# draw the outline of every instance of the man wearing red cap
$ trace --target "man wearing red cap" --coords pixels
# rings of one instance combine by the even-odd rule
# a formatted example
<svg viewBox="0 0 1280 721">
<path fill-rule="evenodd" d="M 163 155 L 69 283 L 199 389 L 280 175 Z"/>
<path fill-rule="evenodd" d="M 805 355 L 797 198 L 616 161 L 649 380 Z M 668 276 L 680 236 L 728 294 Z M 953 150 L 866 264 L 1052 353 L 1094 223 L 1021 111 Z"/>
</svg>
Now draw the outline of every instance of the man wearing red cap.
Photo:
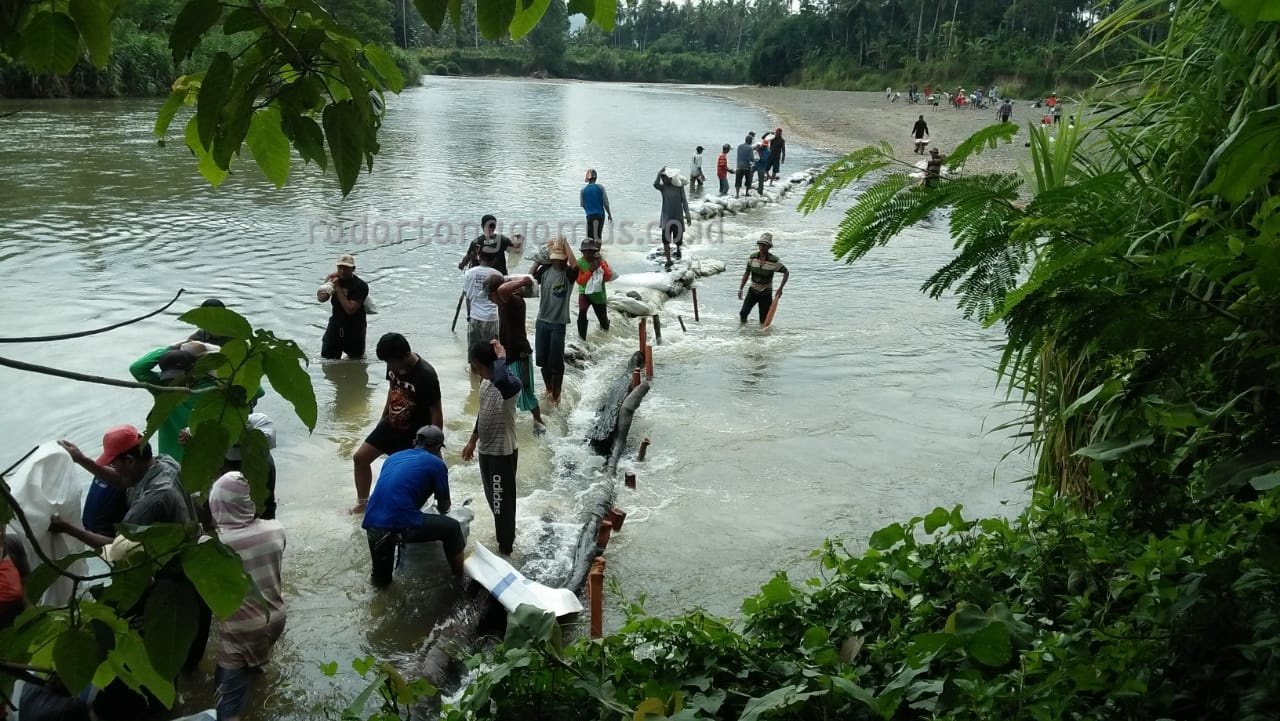
<svg viewBox="0 0 1280 721">
<path fill-rule="evenodd" d="M 775 129 L 775 133 L 769 144 L 770 155 L 768 173 L 771 186 L 779 177 L 781 163 L 785 160 L 785 141 L 782 135 L 782 128 Z"/>
</svg>

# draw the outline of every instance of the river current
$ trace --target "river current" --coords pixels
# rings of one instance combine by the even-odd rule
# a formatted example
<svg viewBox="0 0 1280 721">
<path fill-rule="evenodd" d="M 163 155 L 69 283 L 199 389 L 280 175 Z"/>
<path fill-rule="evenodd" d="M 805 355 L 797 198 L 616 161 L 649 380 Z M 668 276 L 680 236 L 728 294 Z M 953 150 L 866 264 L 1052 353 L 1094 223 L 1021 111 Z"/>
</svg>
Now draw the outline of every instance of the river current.
<svg viewBox="0 0 1280 721">
<path fill-rule="evenodd" d="M 310 371 L 320 406 L 319 426 L 310 435 L 273 392 L 259 406 L 277 422 L 280 511 L 289 539 L 285 565 L 289 624 L 253 706 L 253 719 L 306 719 L 319 702 L 353 695 L 353 675 L 325 679 L 317 664 L 370 654 L 406 662 L 453 598 L 425 581 L 399 582 L 379 594 L 368 584 L 368 554 L 358 520 L 344 513 L 354 498 L 349 457 L 378 418 L 387 388 L 378 362 L 320 362 L 317 352 L 329 306 L 315 303 L 314 291 L 339 253 L 352 252 L 381 312 L 369 319 L 369 350 L 384 332 L 401 331 L 441 375 L 453 497 L 475 499 L 474 541 L 492 546 L 493 528 L 474 465 L 458 456 L 474 421 L 476 385 L 464 369 L 465 319 L 449 332 L 461 282 L 457 263 L 483 214 L 497 214 L 504 230 L 542 241 L 561 223 L 581 222 L 577 195 L 585 169 L 594 166 L 608 191 L 617 226 L 641 241 L 606 245 L 606 256 L 619 273 L 651 271 L 642 234 L 661 206 L 651 183 L 663 164 L 686 168 L 699 143 L 710 175 L 720 145 L 773 128 L 761 112 L 684 87 L 431 78 L 390 101 L 374 168 L 344 200 L 333 177 L 296 160 L 289 183 L 277 191 L 245 156 L 221 188 L 208 187 L 178 137 L 160 147 L 151 133 L 157 100 L 0 102 L 0 145 L 0 269 L 10 290 L 0 299 L 3 337 L 48 334 L 109 325 L 161 306 L 181 287 L 189 291 L 170 312 L 104 335 L 50 344 L 3 346 L 7 356 L 95 375 L 126 378 L 131 360 L 191 333 L 175 316 L 215 296 L 256 324 L 298 341 L 313 357 Z M 631 439 L 652 439 L 645 463 L 626 455 L 621 466 L 637 473 L 637 488 L 616 490 L 627 523 L 609 544 L 606 630 L 619 627 L 625 606 L 642 598 L 649 611 L 667 615 L 697 607 L 728 616 L 779 569 L 798 582 L 818 572 L 809 554 L 828 537 L 843 537 L 854 550 L 884 524 L 962 502 L 968 516 L 1013 513 L 1025 503 L 1025 458 L 1001 459 L 1014 443 L 993 427 L 1010 420 L 993 371 L 1001 333 L 961 319 L 951 300 L 930 301 L 918 287 L 952 252 L 944 223 L 917 228 L 853 266 L 834 261 L 829 248 L 849 194 L 806 218 L 794 210 L 798 193 L 785 203 L 702 224 L 689 252 L 728 263 L 727 273 L 699 281 L 699 323 L 687 294 L 666 305 L 652 391 L 636 416 Z M 575 515 L 591 488 L 560 477 L 566 465 L 591 472 L 594 462 L 580 441 L 621 361 L 635 346 L 636 322 L 616 317 L 611 334 L 591 336 L 592 362 L 567 377 L 567 403 L 545 411 L 551 432 L 535 436 L 528 414 L 521 414 L 518 546 L 541 548 L 536 574 L 563 570 L 576 536 Z M 0 416 L 0 435 L 11 460 L 43 441 L 66 437 L 95 454 L 104 429 L 122 423 L 143 424 L 151 397 L 142 391 L 81 384 L 0 368 L 9 412 Z M 737 283 L 759 232 L 768 230 L 792 275 L 771 331 L 737 324 Z M 212 652 L 199 674 L 181 685 L 181 709 L 211 706 Z M 791 140 L 783 175 L 834 159 Z"/>
</svg>

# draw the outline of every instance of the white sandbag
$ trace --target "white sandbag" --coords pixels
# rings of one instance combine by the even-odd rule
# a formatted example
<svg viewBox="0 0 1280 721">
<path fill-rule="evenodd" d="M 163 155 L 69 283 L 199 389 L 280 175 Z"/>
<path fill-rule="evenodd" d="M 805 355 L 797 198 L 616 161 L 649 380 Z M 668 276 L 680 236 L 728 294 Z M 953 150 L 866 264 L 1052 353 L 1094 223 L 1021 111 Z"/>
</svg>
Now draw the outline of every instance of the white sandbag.
<svg viewBox="0 0 1280 721">
<path fill-rule="evenodd" d="M 82 498 L 87 480 L 68 454 L 55 441 L 43 444 L 8 477 L 10 489 L 35 534 L 35 541 L 49 558 L 57 559 L 86 550 L 84 545 L 67 534 L 48 534 L 49 520 L 54 515 L 73 523 L 80 524 L 82 509 Z M 69 579 L 60 578 L 46 590 L 40 601 L 42 605 L 62 606 L 70 599 L 74 587 Z M 32 568 L 43 565 L 35 554 L 18 521 L 14 519 L 8 524 L 8 532 L 13 536 L 22 539 Z M 78 560 L 65 569 L 72 573 L 84 575 L 87 568 L 84 560 Z"/>
<path fill-rule="evenodd" d="M 704 277 L 721 273 L 726 270 L 726 265 L 721 261 L 708 258 L 700 258 L 692 260 L 689 266 L 696 276 L 700 277 Z"/>
<path fill-rule="evenodd" d="M 465 573 L 485 587 L 509 611 L 514 611 L 520 604 L 529 604 L 558 616 L 581 612 L 583 608 L 575 593 L 567 589 L 554 589 L 528 579 L 509 563 L 480 544 L 476 544 L 464 562 Z"/>
<path fill-rule="evenodd" d="M 173 721 L 217 721 L 217 709 L 207 709 L 196 714 L 182 717 L 176 719 Z"/>
<path fill-rule="evenodd" d="M 649 316 L 655 313 L 656 309 L 643 301 L 623 295 L 615 294 L 611 294 L 607 300 L 607 305 L 611 310 L 633 316 Z"/>
</svg>

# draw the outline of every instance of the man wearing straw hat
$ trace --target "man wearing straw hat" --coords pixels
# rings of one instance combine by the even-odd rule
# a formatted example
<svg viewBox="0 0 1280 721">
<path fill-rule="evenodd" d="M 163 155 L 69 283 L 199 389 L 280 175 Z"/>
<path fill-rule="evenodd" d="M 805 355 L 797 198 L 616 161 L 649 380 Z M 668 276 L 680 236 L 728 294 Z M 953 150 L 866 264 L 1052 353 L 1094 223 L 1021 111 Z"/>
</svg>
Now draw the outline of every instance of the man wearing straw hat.
<svg viewBox="0 0 1280 721">
<path fill-rule="evenodd" d="M 779 272 L 783 273 L 783 279 L 778 288 L 779 295 L 789 279 L 789 272 L 785 265 L 769 251 L 773 245 L 771 232 L 763 232 L 757 242 L 757 253 L 750 257 L 740 283 L 738 298 L 745 301 L 739 313 L 741 323 L 745 324 L 753 306 L 758 306 L 760 324 L 764 323 L 774 299 L 772 281 L 774 273 Z M 746 291 L 745 300 L 743 291 L 750 278 L 750 286 Z"/>
</svg>

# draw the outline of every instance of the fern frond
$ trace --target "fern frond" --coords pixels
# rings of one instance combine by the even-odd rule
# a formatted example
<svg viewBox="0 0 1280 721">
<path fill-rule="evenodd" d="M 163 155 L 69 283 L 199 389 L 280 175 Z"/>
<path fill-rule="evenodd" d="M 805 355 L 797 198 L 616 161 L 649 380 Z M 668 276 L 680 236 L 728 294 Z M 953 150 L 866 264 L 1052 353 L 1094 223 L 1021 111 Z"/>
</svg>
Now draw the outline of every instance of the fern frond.
<svg viewBox="0 0 1280 721">
<path fill-rule="evenodd" d="M 916 182 L 904 174 L 891 174 L 874 183 L 863 192 L 838 225 L 835 241 L 832 250 L 836 258 L 851 264 L 862 257 L 874 247 L 885 245 L 904 230 L 924 220 L 934 211 L 947 204 L 948 194 L 938 189 L 918 186 L 910 187 Z"/>
<path fill-rule="evenodd" d="M 894 158 L 890 143 L 883 142 L 853 151 L 830 165 L 819 174 L 798 204 L 798 209 L 806 215 L 827 205 L 833 194 L 864 178 L 897 162 Z"/>
<path fill-rule="evenodd" d="M 998 123 L 986 127 L 976 132 L 956 146 L 946 159 L 947 167 L 959 170 L 970 156 L 979 154 L 985 149 L 996 149 L 1000 141 L 1010 144 L 1017 131 L 1016 123 Z"/>
</svg>

